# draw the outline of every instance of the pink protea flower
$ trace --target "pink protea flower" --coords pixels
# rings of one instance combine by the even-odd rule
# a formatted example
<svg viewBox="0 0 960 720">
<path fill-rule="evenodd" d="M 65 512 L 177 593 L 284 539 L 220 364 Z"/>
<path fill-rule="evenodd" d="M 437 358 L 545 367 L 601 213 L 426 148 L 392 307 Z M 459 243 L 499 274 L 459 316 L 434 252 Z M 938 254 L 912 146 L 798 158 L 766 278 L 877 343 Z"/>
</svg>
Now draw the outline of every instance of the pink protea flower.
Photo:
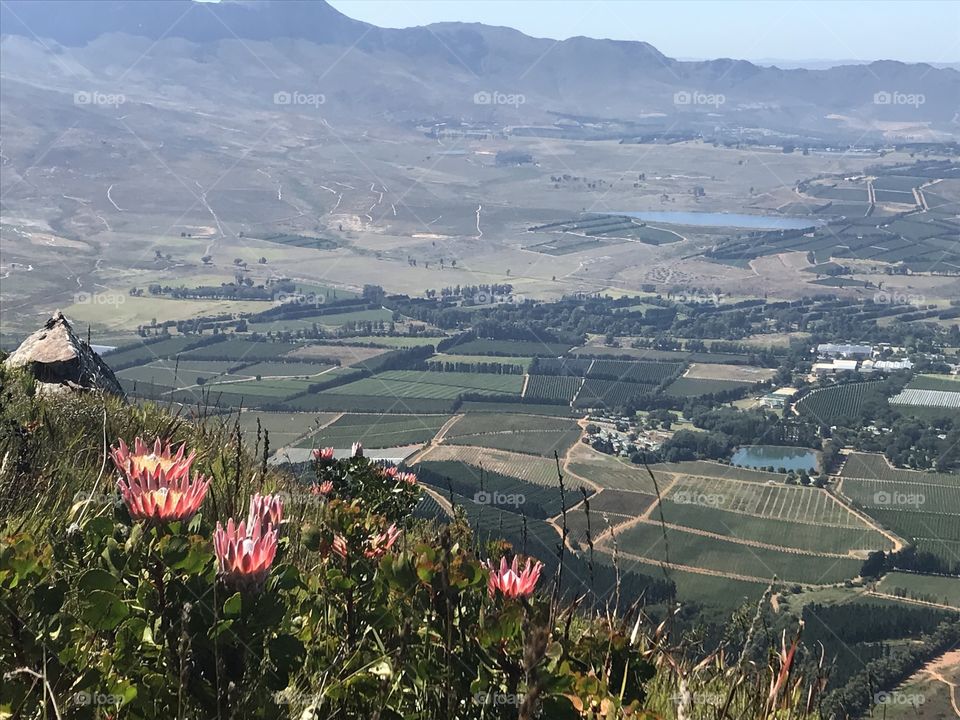
<svg viewBox="0 0 960 720">
<path fill-rule="evenodd" d="M 348 554 L 348 546 L 346 538 L 339 534 L 335 534 L 332 544 L 332 551 L 337 555 L 343 559 L 346 559 Z"/>
<path fill-rule="evenodd" d="M 251 496 L 247 522 L 247 527 L 252 527 L 258 519 L 266 529 L 277 528 L 282 520 L 283 514 L 283 499 L 278 495 L 265 495 L 255 494 Z"/>
<path fill-rule="evenodd" d="M 123 475 L 117 482 L 117 487 L 132 519 L 160 523 L 189 520 L 199 509 L 209 488 L 210 481 L 202 475 L 197 475 L 191 480 L 189 476 L 194 453 L 184 458 L 184 445 L 174 454 L 169 443 L 165 447 L 158 439 L 151 450 L 138 436 L 135 440 L 133 453 L 121 439 L 118 447 L 110 449 L 114 462 Z"/>
<path fill-rule="evenodd" d="M 318 484 L 314 483 L 311 487 L 311 494 L 318 495 L 328 496 L 333 490 L 333 481 L 328 480 Z"/>
<path fill-rule="evenodd" d="M 277 533 L 275 527 L 269 526 L 265 529 L 259 521 L 248 526 L 244 521 L 237 525 L 232 517 L 225 528 L 218 522 L 214 535 L 214 547 L 219 569 L 219 574 L 226 584 L 235 589 L 257 589 L 261 587 L 266 578 L 277 551 Z"/>
<path fill-rule="evenodd" d="M 155 440 L 152 448 L 139 437 L 135 437 L 132 451 L 121 438 L 119 442 L 119 448 L 111 447 L 110 454 L 118 470 L 130 480 L 142 480 L 148 477 L 155 478 L 161 475 L 168 481 L 188 476 L 196 452 L 192 452 L 184 458 L 185 443 L 181 445 L 175 454 L 170 443 L 163 444 L 159 438 Z"/>
<path fill-rule="evenodd" d="M 395 465 L 382 470 L 385 477 L 391 479 L 411 485 L 415 485 L 417 482 L 417 477 L 415 474 L 407 472 L 401 472 Z"/>
<path fill-rule="evenodd" d="M 522 572 L 519 567 L 519 558 L 515 555 L 512 562 L 508 567 L 505 557 L 501 558 L 499 568 L 494 565 L 492 561 L 487 560 L 487 567 L 490 572 L 488 583 L 488 593 L 492 599 L 498 589 L 504 597 L 509 598 L 529 597 L 533 593 L 543 568 L 543 563 L 527 558 Z"/>
<path fill-rule="evenodd" d="M 392 523 L 385 531 L 376 535 L 371 537 L 369 541 L 369 546 L 364 552 L 365 557 L 372 559 L 377 559 L 382 558 L 393 545 L 401 534 L 399 529 Z"/>
<path fill-rule="evenodd" d="M 361 458 L 364 456 L 362 443 L 358 441 L 352 444 L 351 452 L 351 456 L 357 458 Z"/>
<path fill-rule="evenodd" d="M 334 458 L 334 448 L 330 447 L 326 448 L 313 450 L 313 458 L 322 462 L 331 462 Z"/>
</svg>

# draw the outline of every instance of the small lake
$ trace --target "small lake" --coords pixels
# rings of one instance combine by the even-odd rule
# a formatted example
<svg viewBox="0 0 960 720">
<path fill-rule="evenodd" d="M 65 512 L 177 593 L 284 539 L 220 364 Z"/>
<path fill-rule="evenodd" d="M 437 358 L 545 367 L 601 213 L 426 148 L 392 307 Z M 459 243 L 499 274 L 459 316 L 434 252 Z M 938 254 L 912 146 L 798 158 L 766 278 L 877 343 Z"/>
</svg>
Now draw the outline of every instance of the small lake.
<svg viewBox="0 0 960 720">
<path fill-rule="evenodd" d="M 610 212 L 601 214 L 627 216 L 641 221 L 654 224 L 658 223 L 699 227 L 738 228 L 754 230 L 796 230 L 815 227 L 825 223 L 822 219 L 787 216 L 772 216 L 717 212 L 656 211 L 626 212 Z"/>
<path fill-rule="evenodd" d="M 762 468 L 771 466 L 777 469 L 783 467 L 789 470 L 797 471 L 802 470 L 812 471 L 817 469 L 817 452 L 812 449 L 783 446 L 773 446 L 759 445 L 741 447 L 732 455 L 731 464 L 753 468 Z"/>
</svg>

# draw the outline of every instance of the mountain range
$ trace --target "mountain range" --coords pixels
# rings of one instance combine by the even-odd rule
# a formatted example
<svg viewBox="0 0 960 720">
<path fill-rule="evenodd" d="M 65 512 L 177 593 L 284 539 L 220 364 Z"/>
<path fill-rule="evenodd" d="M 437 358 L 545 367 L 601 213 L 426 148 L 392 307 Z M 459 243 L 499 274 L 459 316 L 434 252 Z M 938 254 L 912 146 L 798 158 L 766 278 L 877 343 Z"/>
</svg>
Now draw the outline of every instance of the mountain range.
<svg viewBox="0 0 960 720">
<path fill-rule="evenodd" d="M 682 61 L 669 58 L 647 43 L 573 37 L 562 41 L 533 38 L 510 28 L 460 23 L 443 23 L 403 29 L 387 29 L 351 19 L 324 2 L 269 0 L 238 2 L 53 0 L 45 3 L 11 0 L 0 5 L 4 91 L 16 96 L 20 84 L 45 92 L 100 93 L 170 107 L 186 103 L 203 111 L 235 112 L 241 108 L 309 112 L 359 122 L 444 122 L 495 123 L 508 126 L 609 123 L 666 130 L 695 127 L 758 128 L 855 140 L 864 137 L 952 140 L 957 132 L 960 73 L 954 68 L 886 61 L 818 69 L 784 69 L 733 59 Z"/>
</svg>

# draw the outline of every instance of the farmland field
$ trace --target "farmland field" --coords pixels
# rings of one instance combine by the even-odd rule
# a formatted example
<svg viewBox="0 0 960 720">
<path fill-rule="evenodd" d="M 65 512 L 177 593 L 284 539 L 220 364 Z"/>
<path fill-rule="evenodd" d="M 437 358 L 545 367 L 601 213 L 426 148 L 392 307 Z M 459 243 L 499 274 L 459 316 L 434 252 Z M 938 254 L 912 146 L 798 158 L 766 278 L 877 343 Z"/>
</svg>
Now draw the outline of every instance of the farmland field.
<svg viewBox="0 0 960 720">
<path fill-rule="evenodd" d="M 318 379 L 306 379 L 282 378 L 276 379 L 267 378 L 260 380 L 253 379 L 238 381 L 223 381 L 206 384 L 205 388 L 215 395 L 230 395 L 281 400 L 308 389 Z"/>
<path fill-rule="evenodd" d="M 420 459 L 422 462 L 455 461 L 466 463 L 475 467 L 480 467 L 504 475 L 516 477 L 526 482 L 551 487 L 558 487 L 558 481 L 556 465 L 552 459 L 534 457 L 506 451 L 484 448 L 441 444 L 429 449 Z M 568 478 L 565 482 L 568 489 L 579 485 Z"/>
<path fill-rule="evenodd" d="M 666 387 L 665 394 L 677 397 L 693 397 L 750 386 L 752 384 L 738 381 L 681 377 Z"/>
<path fill-rule="evenodd" d="M 863 522 L 824 490 L 802 486 L 768 485 L 717 478 L 680 477 L 663 498 L 679 503 L 707 504 L 720 510 L 743 513 L 757 517 L 855 529 L 865 528 Z"/>
<path fill-rule="evenodd" d="M 932 483 L 946 485 L 960 486 L 960 474 L 917 471 L 892 467 L 883 455 L 878 454 L 850 452 L 841 471 L 841 477 L 849 477 L 875 479 L 911 483 Z"/>
<path fill-rule="evenodd" d="M 449 373 L 394 370 L 381 373 L 373 377 L 366 378 L 335 388 L 337 395 L 380 396 L 400 398 L 454 399 L 464 393 L 484 394 L 488 395 L 515 394 L 519 396 L 523 383 L 523 377 L 515 375 L 502 375 L 475 373 Z"/>
<path fill-rule="evenodd" d="M 445 349 L 445 353 L 455 355 L 491 355 L 533 357 L 558 357 L 565 354 L 571 346 L 566 344 L 479 339 L 464 342 Z"/>
<path fill-rule="evenodd" d="M 746 365 L 731 365 L 711 363 L 693 363 L 684 374 L 683 378 L 711 380 L 723 380 L 753 383 L 770 380 L 776 374 L 776 370 Z"/>
<path fill-rule="evenodd" d="M 231 338 L 226 340 L 214 343 L 184 352 L 181 356 L 185 359 L 196 360 L 204 359 L 232 361 L 238 364 L 242 361 L 251 362 L 272 360 L 294 349 L 299 346 L 291 343 L 273 342 L 259 342 L 248 340 Z"/>
<path fill-rule="evenodd" d="M 622 551 L 654 561 L 663 561 L 755 578 L 771 579 L 775 576 L 782 580 L 813 584 L 828 584 L 857 577 L 862 564 L 861 560 L 824 557 L 796 552 L 785 552 L 702 536 L 673 528 L 664 529 L 656 522 L 641 522 L 620 531 L 618 543 Z M 666 535 L 666 546 L 664 542 L 664 531 Z"/>
<path fill-rule="evenodd" d="M 932 390 L 960 392 L 960 377 L 945 375 L 917 375 L 906 385 L 907 389 Z"/>
<path fill-rule="evenodd" d="M 426 362 L 483 364 L 498 363 L 505 365 L 519 367 L 521 374 L 527 371 L 534 358 L 528 357 L 506 356 L 476 355 L 457 355 L 442 353 L 437 353 L 426 360 Z"/>
<path fill-rule="evenodd" d="M 625 516 L 631 518 L 641 516 L 656 500 L 656 496 L 652 494 L 620 490 L 603 489 L 589 499 L 590 512 L 600 515 L 607 513 Z M 577 510 L 582 511 L 582 507 Z"/>
<path fill-rule="evenodd" d="M 332 368 L 333 366 L 319 363 L 307 362 L 275 362 L 259 362 L 245 367 L 233 374 L 251 377 L 259 376 L 264 377 L 312 377 Z"/>
<path fill-rule="evenodd" d="M 297 443 L 296 447 L 323 447 L 346 448 L 356 441 L 360 441 L 367 448 L 387 448 L 428 442 L 448 419 L 447 415 L 402 415 L 354 414 L 344 415 L 331 424 Z"/>
<path fill-rule="evenodd" d="M 555 451 L 562 454 L 579 439 L 581 430 L 575 421 L 536 416 L 502 414 L 498 415 L 482 414 L 468 414 L 455 423 L 445 434 L 444 441 L 453 444 L 480 446 L 548 457 L 552 457 Z"/>
<path fill-rule="evenodd" d="M 146 383 L 181 388 L 196 384 L 198 378 L 209 380 L 226 372 L 237 363 L 222 361 L 196 361 L 156 360 L 146 365 L 139 365 L 120 370 L 116 374 L 126 388 L 131 388 L 135 382 Z"/>
<path fill-rule="evenodd" d="M 859 527 L 830 527 L 769 517 L 763 518 L 736 512 L 729 512 L 717 507 L 664 500 L 662 507 L 665 522 L 734 538 L 793 548 L 809 552 L 846 554 L 850 551 L 890 550 L 893 543 L 880 533 L 864 524 Z M 659 512 L 655 511 L 651 517 L 659 520 Z"/>
<path fill-rule="evenodd" d="M 289 413 L 258 411 L 247 410 L 239 414 L 241 430 L 252 446 L 256 438 L 258 419 L 261 429 L 268 431 L 270 447 L 274 451 L 280 447 L 291 444 L 303 435 L 333 419 L 337 415 L 326 413 Z M 227 416 L 231 422 L 237 418 L 237 413 Z"/>
<path fill-rule="evenodd" d="M 822 423 L 834 423 L 840 419 L 855 417 L 859 415 L 865 399 L 876 394 L 873 387 L 876 383 L 864 382 L 837 385 L 813 391 L 799 400 L 796 404 L 798 412 L 812 416 Z"/>
<path fill-rule="evenodd" d="M 941 408 L 960 411 L 960 392 L 956 391 L 917 389 L 906 389 L 889 400 L 892 405 L 899 405 Z"/>
<path fill-rule="evenodd" d="M 896 595 L 904 595 L 911 598 L 925 600 L 960 608 L 960 578 L 952 577 L 899 572 L 894 571 L 886 574 L 877 587 L 877 591 L 885 594 Z"/>
<path fill-rule="evenodd" d="M 784 480 L 783 474 L 707 461 L 684 461 L 680 462 L 650 465 L 652 471 L 683 474 L 712 478 L 716 477 L 724 479 L 763 483 L 772 483 L 782 484 Z"/>
<path fill-rule="evenodd" d="M 329 390 L 305 395 L 286 401 L 282 404 L 285 409 L 297 411 L 326 411 L 410 414 L 440 414 L 452 412 L 455 404 L 452 399 L 402 398 L 391 396 L 370 396 L 338 394 L 339 386 Z"/>
<path fill-rule="evenodd" d="M 652 385 L 656 385 L 677 373 L 682 367 L 682 363 L 605 360 L 594 360 L 586 375 L 589 378 L 626 381 L 637 383 L 646 383 Z"/>
<path fill-rule="evenodd" d="M 522 512 L 531 517 L 549 518 L 561 513 L 561 499 L 558 487 L 526 482 L 515 477 L 492 471 L 462 462 L 452 461 L 425 461 L 412 466 L 410 470 L 420 473 L 420 481 L 433 485 L 441 495 L 448 496 L 450 486 L 454 492 L 475 503 L 518 514 Z M 572 502 L 569 495 L 566 502 Z"/>
<path fill-rule="evenodd" d="M 560 417 L 581 416 L 565 404 L 543 403 L 537 403 L 535 399 L 529 399 L 529 401 L 510 403 L 474 401 L 464 401 L 460 406 L 460 411 L 468 413 L 512 413 L 531 414 Z"/>
<path fill-rule="evenodd" d="M 631 382 L 623 382 L 590 378 L 587 378 L 575 400 L 575 407 L 604 408 L 617 408 L 626 406 L 636 397 L 653 391 L 653 386 Z"/>
<path fill-rule="evenodd" d="M 569 403 L 579 390 L 582 383 L 581 378 L 555 375 L 530 375 L 524 397 L 552 401 L 561 401 Z"/>
<path fill-rule="evenodd" d="M 655 494 L 655 489 L 653 483 L 644 468 L 621 462 L 610 456 L 588 450 L 588 453 L 581 454 L 579 445 L 566 468 L 572 473 L 580 477 L 591 481 L 604 488 L 619 490 L 629 490 L 649 494 Z M 662 490 L 667 478 L 662 477 L 657 478 Z"/>
<path fill-rule="evenodd" d="M 902 482 L 853 478 L 845 478 L 839 489 L 844 495 L 866 508 L 899 506 L 904 505 L 904 509 L 934 511 L 940 513 L 954 513 L 960 515 L 960 485 L 942 485 L 930 483 Z"/>
<path fill-rule="evenodd" d="M 894 509 L 875 507 L 869 509 L 869 514 L 885 526 L 890 528 L 903 537 L 936 541 L 960 542 L 960 515 L 918 511 L 903 509 Z M 946 557 L 949 561 L 956 562 L 956 557 Z"/>
</svg>

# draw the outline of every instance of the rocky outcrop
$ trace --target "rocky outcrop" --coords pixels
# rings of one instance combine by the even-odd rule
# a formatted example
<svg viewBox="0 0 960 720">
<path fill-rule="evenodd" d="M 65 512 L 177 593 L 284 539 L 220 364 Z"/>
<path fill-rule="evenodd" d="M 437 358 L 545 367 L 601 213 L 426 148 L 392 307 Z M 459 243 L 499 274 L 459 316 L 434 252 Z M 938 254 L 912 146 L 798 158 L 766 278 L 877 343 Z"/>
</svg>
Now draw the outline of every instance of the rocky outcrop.
<svg viewBox="0 0 960 720">
<path fill-rule="evenodd" d="M 24 368 L 34 376 L 43 392 L 62 392 L 72 390 L 97 390 L 123 396 L 123 389 L 113 372 L 88 343 L 78 338 L 62 313 L 58 310 L 40 329 L 29 336 L 4 362 L 7 368 Z"/>
</svg>

